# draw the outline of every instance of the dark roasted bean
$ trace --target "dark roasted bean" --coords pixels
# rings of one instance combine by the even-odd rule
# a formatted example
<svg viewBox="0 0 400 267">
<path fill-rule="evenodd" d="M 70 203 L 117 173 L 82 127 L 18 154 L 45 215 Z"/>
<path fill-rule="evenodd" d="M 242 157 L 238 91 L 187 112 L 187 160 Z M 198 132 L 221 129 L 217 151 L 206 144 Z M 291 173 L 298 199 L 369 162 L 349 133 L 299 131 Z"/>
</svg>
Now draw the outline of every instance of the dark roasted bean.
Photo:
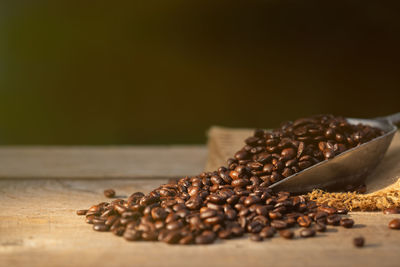
<svg viewBox="0 0 400 267">
<path fill-rule="evenodd" d="M 197 244 L 209 244 L 214 242 L 216 236 L 214 232 L 206 230 L 200 235 L 195 238 L 196 245 Z"/>
<path fill-rule="evenodd" d="M 304 228 L 306 229 L 302 229 L 300 232 L 300 236 L 306 238 L 315 236 L 316 232 L 313 228 Z"/>
<path fill-rule="evenodd" d="M 264 227 L 259 234 L 261 237 L 266 238 L 270 238 L 274 236 L 275 235 L 275 231 L 274 228 L 270 227 Z"/>
<path fill-rule="evenodd" d="M 344 218 L 340 220 L 340 225 L 346 228 L 352 228 L 354 224 L 354 221 L 352 219 Z"/>
<path fill-rule="evenodd" d="M 162 239 L 163 242 L 171 244 L 175 244 L 179 242 L 182 237 L 181 232 L 177 231 L 171 231 L 165 235 Z"/>
<path fill-rule="evenodd" d="M 290 230 L 286 229 L 287 230 L 283 230 L 279 231 L 280 236 L 286 239 L 292 239 L 294 236 L 294 232 Z"/>
<path fill-rule="evenodd" d="M 332 225 L 338 225 L 340 224 L 340 220 L 341 220 L 340 216 L 333 214 L 334 215 L 329 215 L 326 220 L 327 222 L 327 224 Z"/>
<path fill-rule="evenodd" d="M 271 226 L 274 227 L 274 228 L 279 230 L 287 228 L 287 226 L 288 226 L 286 222 L 282 220 L 274 220 L 271 222 Z"/>
<path fill-rule="evenodd" d="M 263 237 L 262 237 L 258 234 L 252 234 L 250 238 L 252 241 L 258 242 L 263 241 Z"/>
<path fill-rule="evenodd" d="M 141 232 L 139 231 L 133 230 L 134 229 L 130 230 L 126 230 L 123 235 L 124 239 L 128 240 L 129 241 L 133 241 L 140 240 L 141 238 Z"/>
<path fill-rule="evenodd" d="M 113 198 L 115 195 L 115 190 L 111 189 L 108 189 L 104 190 L 104 195 L 108 198 Z"/>
<path fill-rule="evenodd" d="M 325 232 L 326 230 L 326 225 L 322 223 L 318 223 L 318 221 L 315 226 L 316 231 L 321 232 Z"/>
<path fill-rule="evenodd" d="M 359 247 L 363 247 L 365 242 L 365 239 L 362 237 L 357 237 L 353 239 L 353 242 L 354 246 Z"/>
</svg>

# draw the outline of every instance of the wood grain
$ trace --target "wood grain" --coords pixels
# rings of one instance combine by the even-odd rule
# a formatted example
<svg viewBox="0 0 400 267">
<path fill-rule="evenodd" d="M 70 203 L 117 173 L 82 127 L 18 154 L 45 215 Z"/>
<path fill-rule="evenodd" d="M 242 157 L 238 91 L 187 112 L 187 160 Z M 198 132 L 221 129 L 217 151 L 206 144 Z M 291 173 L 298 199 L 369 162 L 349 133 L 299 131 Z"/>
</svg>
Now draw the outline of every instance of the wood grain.
<svg viewBox="0 0 400 267">
<path fill-rule="evenodd" d="M 0 178 L 124 178 L 175 177 L 198 174 L 204 169 L 207 153 L 205 146 L 133 146 L 75 147 L 56 147 L 25 146 L 21 147 L 0 147 Z"/>
<path fill-rule="evenodd" d="M 22 179 L 6 178 L 0 179 L 0 266 L 242 266 L 397 266 L 400 261 L 400 231 L 389 230 L 386 225 L 391 219 L 400 215 L 384 215 L 380 213 L 352 213 L 351 217 L 355 219 L 357 226 L 353 229 L 345 229 L 341 227 L 332 227 L 328 232 L 311 239 L 296 239 L 290 242 L 277 237 L 260 243 L 255 243 L 245 238 L 218 242 L 208 246 L 174 246 L 156 242 L 128 242 L 109 233 L 99 233 L 92 230 L 90 225 L 84 223 L 84 218 L 75 214 L 76 209 L 88 208 L 92 204 L 107 200 L 101 192 L 107 188 L 114 188 L 119 196 L 126 196 L 136 191 L 148 192 L 168 179 L 126 178 L 103 179 L 99 178 L 77 179 L 63 179 L 57 178 L 49 179 L 46 175 L 45 179 Z M 352 239 L 360 234 L 366 238 L 366 246 L 361 249 L 353 248 Z M 166 163 L 176 160 L 173 155 L 162 164 L 171 166 Z M 177 169 L 171 169 L 171 173 L 180 173 Z M 203 166 L 197 166 L 192 173 Z M 78 173 L 78 169 L 70 172 Z"/>
</svg>

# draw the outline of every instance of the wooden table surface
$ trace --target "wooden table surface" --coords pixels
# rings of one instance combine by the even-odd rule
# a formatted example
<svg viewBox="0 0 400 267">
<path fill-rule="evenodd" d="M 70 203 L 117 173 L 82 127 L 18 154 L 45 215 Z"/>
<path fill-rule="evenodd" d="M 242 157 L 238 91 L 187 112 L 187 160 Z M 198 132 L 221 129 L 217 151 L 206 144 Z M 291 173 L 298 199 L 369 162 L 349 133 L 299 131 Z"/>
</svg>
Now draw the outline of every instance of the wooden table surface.
<svg viewBox="0 0 400 267">
<path fill-rule="evenodd" d="M 75 211 L 106 200 L 101 191 L 107 188 L 114 188 L 120 196 L 126 196 L 135 191 L 148 191 L 172 177 L 199 173 L 204 166 L 207 154 L 205 147 L 192 146 L 188 147 L 76 147 L 69 148 L 57 147 L 0 147 L 0 266 L 400 266 L 400 231 L 391 230 L 387 228 L 388 221 L 400 215 L 384 215 L 380 212 L 368 213 L 354 212 L 350 215 L 356 222 L 355 229 L 345 229 L 341 227 L 333 227 L 327 232 L 310 239 L 297 239 L 289 241 L 277 237 L 260 243 L 253 242 L 245 238 L 217 242 L 211 245 L 199 246 L 175 246 L 157 242 L 128 242 L 109 233 L 94 232 Z M 360 249 L 354 248 L 351 240 L 360 234 L 366 238 L 366 246 Z"/>
</svg>

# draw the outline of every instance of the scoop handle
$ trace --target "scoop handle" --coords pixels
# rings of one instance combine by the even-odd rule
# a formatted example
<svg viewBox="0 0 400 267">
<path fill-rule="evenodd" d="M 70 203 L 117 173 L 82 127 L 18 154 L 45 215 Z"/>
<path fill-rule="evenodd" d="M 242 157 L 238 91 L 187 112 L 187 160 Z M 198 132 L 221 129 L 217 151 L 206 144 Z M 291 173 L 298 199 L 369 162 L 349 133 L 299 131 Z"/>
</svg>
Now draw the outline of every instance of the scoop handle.
<svg viewBox="0 0 400 267">
<path fill-rule="evenodd" d="M 395 125 L 400 124 L 400 112 L 390 115 L 376 118 L 378 120 L 386 120 L 390 122 Z"/>
</svg>

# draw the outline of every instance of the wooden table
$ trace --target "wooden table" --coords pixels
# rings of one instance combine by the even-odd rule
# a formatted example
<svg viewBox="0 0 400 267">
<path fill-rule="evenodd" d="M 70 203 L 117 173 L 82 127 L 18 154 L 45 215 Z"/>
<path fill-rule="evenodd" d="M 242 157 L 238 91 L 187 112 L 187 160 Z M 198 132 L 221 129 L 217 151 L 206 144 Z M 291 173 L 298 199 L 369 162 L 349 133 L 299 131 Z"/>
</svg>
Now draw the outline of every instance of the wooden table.
<svg viewBox="0 0 400 267">
<path fill-rule="evenodd" d="M 126 196 L 135 191 L 148 191 L 162 183 L 166 182 L 168 178 L 199 173 L 204 166 L 207 154 L 205 147 L 200 146 L 174 147 L 51 147 L 0 147 L 0 266 L 400 266 L 400 231 L 388 230 L 387 225 L 389 220 L 400 215 L 384 215 L 380 212 L 372 213 L 353 212 L 350 216 L 356 220 L 355 229 L 332 228 L 327 232 L 310 239 L 297 238 L 292 241 L 275 238 L 259 243 L 252 242 L 246 238 L 224 241 L 205 246 L 174 246 L 156 242 L 128 242 L 109 233 L 94 232 L 75 211 L 107 199 L 103 196 L 102 191 L 107 188 L 115 188 L 119 196 Z M 366 238 L 366 246 L 361 249 L 353 248 L 352 238 L 360 235 Z"/>
</svg>

